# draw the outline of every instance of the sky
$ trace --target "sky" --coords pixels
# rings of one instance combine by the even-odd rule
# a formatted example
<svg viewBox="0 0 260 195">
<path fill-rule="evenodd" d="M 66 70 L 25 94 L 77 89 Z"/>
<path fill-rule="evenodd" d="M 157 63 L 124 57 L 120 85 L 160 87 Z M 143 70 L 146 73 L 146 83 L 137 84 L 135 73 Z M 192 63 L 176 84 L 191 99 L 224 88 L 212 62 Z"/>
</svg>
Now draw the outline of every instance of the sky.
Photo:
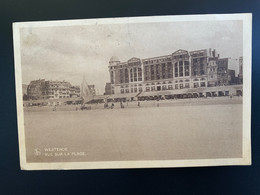
<svg viewBox="0 0 260 195">
<path fill-rule="evenodd" d="M 22 28 L 20 32 L 21 38 L 21 50 L 22 80 L 23 84 L 28 84 L 33 80 L 39 79 L 67 81 L 74 85 L 80 85 L 84 75 L 88 84 L 95 84 L 96 89 L 98 94 L 103 94 L 106 82 L 109 82 L 109 74 L 108 69 L 109 61 L 112 56 L 117 56 L 122 63 L 133 57 L 145 58 L 168 55 L 180 49 L 191 51 L 211 48 L 217 50 L 221 57 L 230 57 L 231 64 L 229 68 L 236 70 L 236 74 L 238 74 L 238 58 L 243 55 L 243 25 L 242 21 L 194 21 L 192 22 L 130 23 L 126 24 L 103 24 L 72 26 L 46 27 L 30 27 Z"/>
</svg>

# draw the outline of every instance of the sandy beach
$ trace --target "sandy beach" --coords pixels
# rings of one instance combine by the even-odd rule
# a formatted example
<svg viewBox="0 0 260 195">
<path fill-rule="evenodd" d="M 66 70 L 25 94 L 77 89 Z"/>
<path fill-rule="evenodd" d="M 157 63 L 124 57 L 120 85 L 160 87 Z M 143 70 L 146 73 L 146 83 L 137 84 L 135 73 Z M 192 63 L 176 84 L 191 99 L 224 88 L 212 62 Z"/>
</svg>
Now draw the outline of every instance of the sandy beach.
<svg viewBox="0 0 260 195">
<path fill-rule="evenodd" d="M 160 107 L 145 107 L 143 101 L 140 108 L 122 109 L 98 109 L 79 111 L 32 111 L 34 112 L 25 111 L 24 115 L 25 119 L 25 127 L 27 155 L 27 162 L 52 162 L 75 161 L 113 161 L 136 160 L 166 160 L 220 158 L 242 157 L 242 99 L 237 98 L 232 100 L 225 98 L 219 103 L 227 102 L 223 105 L 217 104 L 210 104 L 210 100 L 202 100 L 200 104 L 196 105 L 194 100 L 182 100 L 182 106 L 180 101 L 171 102 L 177 106 L 167 106 L 167 102 L 164 104 L 160 101 Z M 49 148 L 65 148 L 68 155 L 60 153 L 50 152 L 44 152 Z M 34 153 L 36 149 L 42 152 L 39 156 Z M 190 103 L 183 105 L 184 101 L 189 101 Z"/>
</svg>

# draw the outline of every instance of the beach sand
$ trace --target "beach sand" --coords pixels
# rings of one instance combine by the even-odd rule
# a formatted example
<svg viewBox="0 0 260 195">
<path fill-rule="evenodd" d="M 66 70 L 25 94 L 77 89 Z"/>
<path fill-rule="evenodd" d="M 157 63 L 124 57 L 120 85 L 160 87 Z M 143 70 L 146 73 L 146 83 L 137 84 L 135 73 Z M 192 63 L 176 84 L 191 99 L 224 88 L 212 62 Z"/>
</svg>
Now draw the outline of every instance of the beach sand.
<svg viewBox="0 0 260 195">
<path fill-rule="evenodd" d="M 113 161 L 136 160 L 172 160 L 216 158 L 238 158 L 242 156 L 242 105 L 239 101 L 233 100 L 236 103 L 216 104 L 202 103 L 198 105 L 194 104 L 189 104 L 174 106 L 149 107 L 117 109 L 98 109 L 79 111 L 43 111 L 24 112 L 25 124 L 26 150 L 27 162 L 56 162 Z M 45 152 L 46 148 L 66 148 L 69 155 L 55 155 L 55 153 L 46 156 Z M 35 155 L 35 149 L 41 151 L 41 155 Z"/>
</svg>

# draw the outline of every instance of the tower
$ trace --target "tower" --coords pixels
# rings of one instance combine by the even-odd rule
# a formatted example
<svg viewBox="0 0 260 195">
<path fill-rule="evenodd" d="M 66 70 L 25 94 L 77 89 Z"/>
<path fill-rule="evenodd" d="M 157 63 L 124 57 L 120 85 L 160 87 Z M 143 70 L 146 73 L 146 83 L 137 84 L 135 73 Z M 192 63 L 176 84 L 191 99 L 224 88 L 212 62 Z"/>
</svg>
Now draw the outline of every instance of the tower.
<svg viewBox="0 0 260 195">
<path fill-rule="evenodd" d="M 110 80 L 111 84 L 115 84 L 115 73 L 116 75 L 115 71 L 116 67 L 120 62 L 118 58 L 119 57 L 113 56 L 110 58 L 109 64 Z"/>
</svg>

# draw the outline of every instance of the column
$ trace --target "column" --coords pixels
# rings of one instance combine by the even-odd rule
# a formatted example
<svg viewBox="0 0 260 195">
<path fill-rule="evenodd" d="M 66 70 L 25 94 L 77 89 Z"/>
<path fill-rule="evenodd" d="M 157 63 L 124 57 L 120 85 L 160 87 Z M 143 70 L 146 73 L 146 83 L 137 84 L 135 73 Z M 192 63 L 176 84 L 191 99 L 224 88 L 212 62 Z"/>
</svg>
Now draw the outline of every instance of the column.
<svg viewBox="0 0 260 195">
<path fill-rule="evenodd" d="M 130 68 L 128 68 L 128 71 L 129 83 L 131 82 L 130 72 Z"/>
</svg>

